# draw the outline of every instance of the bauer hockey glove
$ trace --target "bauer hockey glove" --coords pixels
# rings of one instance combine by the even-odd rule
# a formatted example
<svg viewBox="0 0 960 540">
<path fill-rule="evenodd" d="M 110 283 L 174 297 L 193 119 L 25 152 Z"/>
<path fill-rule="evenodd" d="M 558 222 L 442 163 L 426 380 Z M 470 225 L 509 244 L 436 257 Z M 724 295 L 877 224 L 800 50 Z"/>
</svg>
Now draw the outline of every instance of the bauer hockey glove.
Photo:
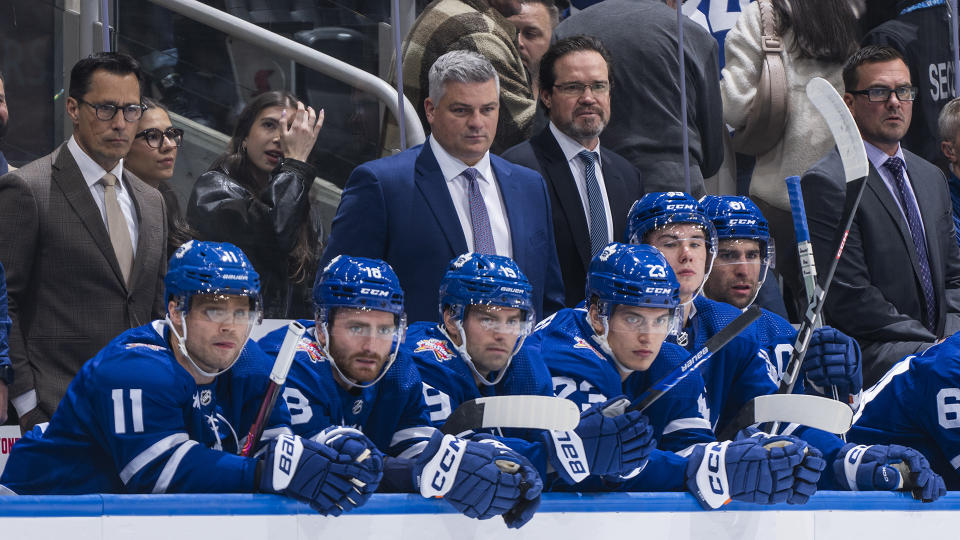
<svg viewBox="0 0 960 540">
<path fill-rule="evenodd" d="M 898 445 L 857 445 L 850 443 L 841 448 L 833 465 L 837 482 L 842 489 L 854 491 L 863 490 L 909 490 L 915 498 L 924 502 L 932 502 L 946 493 L 943 477 L 933 472 L 927 459 L 918 451 L 912 448 Z"/>
<path fill-rule="evenodd" d="M 424 497 L 442 497 L 464 515 L 483 520 L 499 515 L 511 514 L 505 519 L 509 527 L 520 527 L 530 519 L 538 506 L 542 484 L 539 475 L 526 459 L 495 440 L 469 441 L 436 431 L 415 463 L 413 470 L 414 484 Z"/>
<path fill-rule="evenodd" d="M 337 516 L 362 504 L 370 496 L 363 492 L 369 484 L 377 485 L 382 475 L 382 454 L 366 438 L 342 437 L 339 445 L 335 442 L 333 447 L 289 434 L 284 434 L 271 441 L 257 468 L 257 486 L 261 492 L 278 493 L 307 503 L 320 514 Z M 334 447 L 341 448 L 353 454 L 358 448 L 350 440 L 364 442 L 370 455 L 359 463 L 355 460 L 362 458 L 363 450 L 356 457 L 346 453 L 341 453 Z M 373 459 L 368 466 L 363 463 Z"/>
<path fill-rule="evenodd" d="M 686 474 L 688 488 L 706 510 L 718 508 L 730 500 L 735 500 L 760 504 L 774 504 L 784 502 L 801 502 L 806 500 L 811 471 L 815 471 L 816 479 L 812 481 L 813 488 L 819 478 L 818 462 L 813 458 L 804 466 L 805 456 L 809 453 L 818 458 L 819 453 L 804 442 L 789 436 L 769 437 L 762 433 L 755 436 L 734 441 L 715 442 L 697 446 L 689 456 Z M 798 484 L 798 467 L 803 467 L 804 481 Z M 819 463 L 822 470 L 822 458 Z"/>
<path fill-rule="evenodd" d="M 821 395 L 827 395 L 831 386 L 836 386 L 841 400 L 847 400 L 849 396 L 858 397 L 862 389 L 861 353 L 857 342 L 845 334 L 829 326 L 824 326 L 814 331 L 802 367 L 807 381 L 814 391 Z"/>
<path fill-rule="evenodd" d="M 578 426 L 572 431 L 551 431 L 543 434 L 549 449 L 550 464 L 569 485 L 579 483 L 590 475 L 613 476 L 623 479 L 633 477 L 646 465 L 649 454 L 656 446 L 652 429 L 646 417 L 636 411 L 624 412 L 631 402 L 625 397 L 620 396 L 593 406 L 582 414 Z"/>
</svg>

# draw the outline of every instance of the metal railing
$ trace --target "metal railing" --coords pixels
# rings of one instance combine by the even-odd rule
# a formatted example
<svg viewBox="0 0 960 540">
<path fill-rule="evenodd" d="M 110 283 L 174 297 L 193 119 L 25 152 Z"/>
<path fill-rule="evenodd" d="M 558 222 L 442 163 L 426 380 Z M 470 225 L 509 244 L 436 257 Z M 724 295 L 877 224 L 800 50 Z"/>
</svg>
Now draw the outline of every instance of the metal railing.
<svg viewBox="0 0 960 540">
<path fill-rule="evenodd" d="M 399 111 L 397 90 L 378 77 L 349 64 L 224 12 L 194 0 L 148 0 L 158 5 L 244 41 L 288 58 L 304 66 L 371 94 L 387 107 L 396 118 L 401 118 Z M 403 97 L 403 119 L 408 146 L 419 144 L 425 141 L 425 134 L 414 107 L 407 98 Z"/>
</svg>

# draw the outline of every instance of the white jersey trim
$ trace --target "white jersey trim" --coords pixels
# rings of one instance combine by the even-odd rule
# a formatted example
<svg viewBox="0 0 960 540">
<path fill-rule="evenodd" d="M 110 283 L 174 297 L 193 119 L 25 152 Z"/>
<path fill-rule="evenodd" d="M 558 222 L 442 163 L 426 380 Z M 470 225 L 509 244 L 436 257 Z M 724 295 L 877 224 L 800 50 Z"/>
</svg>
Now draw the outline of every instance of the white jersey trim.
<svg viewBox="0 0 960 540">
<path fill-rule="evenodd" d="M 151 493 L 158 494 L 165 493 L 178 468 L 181 461 L 187 452 L 199 443 L 193 440 L 188 440 L 180 445 L 168 460 L 161 473 Z"/>
<path fill-rule="evenodd" d="M 179 432 L 168 436 L 158 441 L 131 460 L 127 464 L 120 473 L 120 479 L 126 485 L 132 477 L 136 474 L 144 467 L 164 453 L 189 439 L 187 433 Z"/>
<path fill-rule="evenodd" d="M 951 459 L 950 462 L 951 466 L 955 469 L 960 470 L 960 455 L 958 455 Z"/>
<path fill-rule="evenodd" d="M 409 459 L 417 456 L 421 454 L 428 444 L 428 441 L 421 441 L 409 447 L 397 456 L 398 458 L 403 459 Z"/>
<path fill-rule="evenodd" d="M 851 425 L 856 423 L 871 401 L 897 376 L 909 370 L 911 361 L 915 356 L 914 354 L 903 359 L 890 368 L 886 374 L 873 386 L 862 393 L 862 397 L 860 401 L 859 407 L 852 418 Z"/>
<path fill-rule="evenodd" d="M 437 429 L 427 426 L 422 426 L 403 429 L 395 432 L 391 440 L 390 445 L 392 447 L 405 441 L 412 439 L 430 439 Z"/>
<path fill-rule="evenodd" d="M 677 431 L 687 429 L 701 429 L 712 430 L 710 423 L 705 418 L 691 417 L 689 418 L 680 418 L 669 423 L 663 430 L 662 435 L 665 435 Z"/>
</svg>

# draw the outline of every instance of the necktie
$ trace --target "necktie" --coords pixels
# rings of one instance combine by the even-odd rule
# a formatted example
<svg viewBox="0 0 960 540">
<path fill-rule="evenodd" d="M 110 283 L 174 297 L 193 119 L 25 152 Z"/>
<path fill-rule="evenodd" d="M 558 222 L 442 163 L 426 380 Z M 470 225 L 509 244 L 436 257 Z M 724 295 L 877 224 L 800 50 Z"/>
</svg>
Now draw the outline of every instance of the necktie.
<svg viewBox="0 0 960 540">
<path fill-rule="evenodd" d="M 893 175 L 899 194 L 899 198 L 905 214 L 914 244 L 916 248 L 920 281 L 923 294 L 926 317 L 925 326 L 933 332 L 936 326 L 935 311 L 936 303 L 929 265 L 926 242 L 924 237 L 921 219 L 918 206 L 907 189 L 904 173 L 904 163 L 899 157 L 891 157 L 884 164 Z"/>
<path fill-rule="evenodd" d="M 585 172 L 589 209 L 591 252 L 591 256 L 596 255 L 609 241 L 608 236 L 606 216 L 601 190 L 597 179 L 595 165 L 598 156 L 593 152 L 582 150 L 578 155 L 585 165 Z"/>
<path fill-rule="evenodd" d="M 107 221 L 108 233 L 125 282 L 129 283 L 129 279 L 133 261 L 133 253 L 132 244 L 127 223 L 122 212 L 117 198 L 116 187 L 117 179 L 113 174 L 107 173 L 101 180 L 104 187 L 104 198 Z"/>
<path fill-rule="evenodd" d="M 495 244 L 485 202 L 479 188 L 477 177 L 479 173 L 475 168 L 469 167 L 461 174 L 468 180 L 468 187 L 471 223 L 473 234 L 475 253 L 496 254 Z"/>
</svg>

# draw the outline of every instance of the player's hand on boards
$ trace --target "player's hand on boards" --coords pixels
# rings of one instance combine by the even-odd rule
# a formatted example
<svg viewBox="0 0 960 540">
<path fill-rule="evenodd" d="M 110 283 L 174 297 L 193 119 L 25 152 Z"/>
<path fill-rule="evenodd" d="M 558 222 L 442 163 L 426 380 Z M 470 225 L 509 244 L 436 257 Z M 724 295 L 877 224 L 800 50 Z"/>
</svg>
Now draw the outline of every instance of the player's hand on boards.
<svg viewBox="0 0 960 540">
<path fill-rule="evenodd" d="M 578 425 L 573 432 L 552 431 L 544 435 L 549 447 L 549 460 L 563 479 L 570 484 L 578 483 L 591 474 L 596 475 L 628 478 L 634 475 L 645 466 L 649 455 L 656 446 L 652 428 L 644 415 L 636 411 L 624 412 L 631 402 L 625 397 L 619 396 L 593 406 L 582 414 Z"/>
<path fill-rule="evenodd" d="M 840 397 L 845 400 L 848 395 L 857 395 L 862 389 L 861 353 L 858 345 L 854 339 L 831 327 L 825 326 L 814 331 L 803 363 L 803 370 L 807 381 L 813 385 L 821 394 L 825 395 L 825 389 L 836 385 Z"/>
<path fill-rule="evenodd" d="M 538 507 L 542 481 L 536 471 L 527 460 L 493 438 L 480 441 L 465 440 L 436 431 L 413 467 L 414 483 L 424 497 L 442 497 L 464 515 L 483 520 L 502 514 L 509 527 L 520 527 L 531 518 Z"/>
<path fill-rule="evenodd" d="M 924 502 L 932 502 L 946 493 L 943 479 L 931 469 L 929 462 L 920 452 L 912 448 L 899 445 L 857 445 L 851 442 L 842 448 L 833 464 L 836 479 L 842 490 L 909 490 L 913 497 Z"/>
<path fill-rule="evenodd" d="M 377 489 L 383 476 L 383 464 L 384 456 L 364 434 L 357 429 L 341 426 L 330 426 L 314 436 L 311 440 L 325 445 L 335 450 L 338 454 L 337 463 L 358 464 L 362 472 L 351 479 L 356 494 L 349 497 L 356 506 L 362 506 Z"/>
<path fill-rule="evenodd" d="M 293 435 L 284 434 L 271 441 L 258 466 L 257 485 L 259 491 L 282 494 L 307 503 L 321 514 L 335 516 L 359 506 L 367 499 L 357 481 L 364 478 L 371 479 L 369 468 L 350 457 L 329 446 Z M 377 459 L 382 465 L 382 454 L 369 442 L 370 451 L 379 455 Z"/>
<path fill-rule="evenodd" d="M 730 500 L 735 500 L 759 504 L 794 503 L 804 502 L 815 489 L 823 464 L 818 451 L 800 440 L 789 436 L 771 437 L 761 433 L 734 441 L 715 442 L 697 446 L 689 456 L 686 474 L 688 490 L 708 509 L 718 508 Z"/>
</svg>

